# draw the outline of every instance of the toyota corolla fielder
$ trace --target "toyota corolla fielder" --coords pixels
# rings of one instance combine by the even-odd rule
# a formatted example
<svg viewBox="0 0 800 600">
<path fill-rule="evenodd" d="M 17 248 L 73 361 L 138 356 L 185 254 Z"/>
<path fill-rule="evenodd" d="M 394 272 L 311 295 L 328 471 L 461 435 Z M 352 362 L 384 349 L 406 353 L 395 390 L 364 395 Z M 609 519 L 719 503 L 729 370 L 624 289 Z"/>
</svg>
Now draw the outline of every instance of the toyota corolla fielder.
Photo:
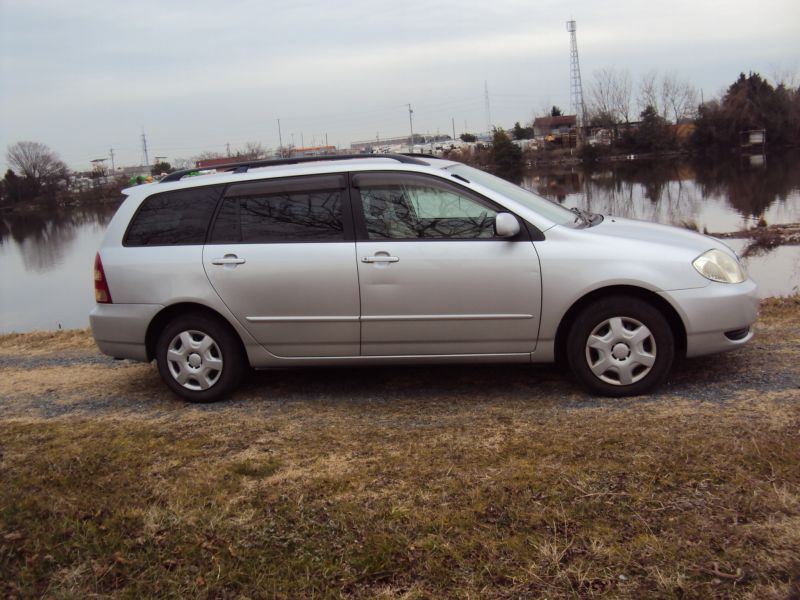
<svg viewBox="0 0 800 600">
<path fill-rule="evenodd" d="M 401 155 L 374 155 L 264 161 L 231 165 L 221 172 L 198 176 L 188 170 L 171 174 L 158 183 L 132 188 L 111 222 L 95 262 L 96 305 L 90 318 L 98 348 L 113 357 L 156 362 L 163 380 L 175 393 L 192 402 L 214 401 L 230 395 L 246 369 L 314 365 L 563 361 L 590 391 L 611 397 L 646 393 L 665 380 L 676 356 L 690 357 L 736 349 L 751 339 L 758 303 L 756 289 L 731 249 L 716 239 L 668 226 L 569 210 L 492 175 L 452 161 Z"/>
</svg>

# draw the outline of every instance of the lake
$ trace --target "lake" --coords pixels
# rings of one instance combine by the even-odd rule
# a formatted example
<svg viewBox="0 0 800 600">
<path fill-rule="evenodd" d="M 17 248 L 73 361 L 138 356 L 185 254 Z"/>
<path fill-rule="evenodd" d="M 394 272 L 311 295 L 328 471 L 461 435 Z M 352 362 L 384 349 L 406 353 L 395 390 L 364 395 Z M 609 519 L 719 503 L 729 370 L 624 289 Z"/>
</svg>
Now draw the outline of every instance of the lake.
<svg viewBox="0 0 800 600">
<path fill-rule="evenodd" d="M 764 165 L 752 165 L 746 160 L 707 165 L 701 163 L 621 161 L 610 167 L 528 169 L 520 184 L 568 207 L 576 206 L 600 213 L 692 227 L 711 233 L 729 232 L 753 226 L 762 218 L 769 224 L 800 222 L 800 156 L 768 157 Z M 104 234 L 105 227 L 116 209 L 112 204 L 97 207 L 57 208 L 36 212 L 0 214 L 0 332 L 41 330 L 88 327 L 88 314 L 94 303 L 92 275 L 94 257 Z M 797 292 L 800 287 L 800 246 L 783 246 L 746 260 L 750 274 L 759 284 L 762 296 L 786 295 Z M 738 252 L 742 252 L 748 240 L 726 240 Z"/>
</svg>

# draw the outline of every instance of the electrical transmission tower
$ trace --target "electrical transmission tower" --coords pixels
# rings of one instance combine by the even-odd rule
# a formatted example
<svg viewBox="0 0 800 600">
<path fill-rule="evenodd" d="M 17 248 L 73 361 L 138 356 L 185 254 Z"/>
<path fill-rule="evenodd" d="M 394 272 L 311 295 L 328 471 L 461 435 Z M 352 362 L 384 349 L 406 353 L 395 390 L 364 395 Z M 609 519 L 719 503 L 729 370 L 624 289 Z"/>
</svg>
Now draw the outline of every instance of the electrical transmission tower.
<svg viewBox="0 0 800 600">
<path fill-rule="evenodd" d="M 571 20 L 567 22 L 567 30 L 570 34 L 570 78 L 571 82 L 570 93 L 570 98 L 571 106 L 576 115 L 578 136 L 578 143 L 581 143 L 583 135 L 583 129 L 585 125 L 586 112 L 580 70 L 576 33 L 576 20 Z"/>
<path fill-rule="evenodd" d="M 149 162 L 147 144 L 146 135 L 143 129 L 142 131 L 141 137 L 142 143 L 142 158 L 144 166 L 149 166 Z"/>
</svg>

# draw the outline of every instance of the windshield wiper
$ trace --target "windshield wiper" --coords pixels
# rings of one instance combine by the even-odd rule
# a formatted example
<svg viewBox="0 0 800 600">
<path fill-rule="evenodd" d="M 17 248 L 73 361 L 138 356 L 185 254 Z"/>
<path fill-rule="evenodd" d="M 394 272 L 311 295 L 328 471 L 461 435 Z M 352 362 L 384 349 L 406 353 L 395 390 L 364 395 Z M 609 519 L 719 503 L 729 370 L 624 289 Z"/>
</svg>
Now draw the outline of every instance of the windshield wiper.
<svg viewBox="0 0 800 600">
<path fill-rule="evenodd" d="M 576 214 L 575 223 L 581 221 L 584 226 L 589 227 L 598 223 L 602 221 L 602 216 L 577 207 L 572 207 L 568 210 L 570 210 Z"/>
<path fill-rule="evenodd" d="M 576 223 L 580 221 L 585 225 L 589 224 L 592 221 L 587 216 L 586 212 L 581 209 L 577 207 L 571 207 L 569 210 L 576 214 L 574 222 Z"/>
</svg>

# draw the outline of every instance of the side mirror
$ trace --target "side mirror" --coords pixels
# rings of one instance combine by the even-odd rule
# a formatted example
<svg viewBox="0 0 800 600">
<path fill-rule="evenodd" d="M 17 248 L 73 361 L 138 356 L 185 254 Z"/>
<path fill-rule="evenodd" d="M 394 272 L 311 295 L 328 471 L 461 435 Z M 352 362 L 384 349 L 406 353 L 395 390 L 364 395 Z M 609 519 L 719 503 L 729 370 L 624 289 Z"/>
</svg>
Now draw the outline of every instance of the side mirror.
<svg viewBox="0 0 800 600">
<path fill-rule="evenodd" d="M 497 213 L 495 220 L 495 233 L 498 237 L 507 238 L 513 237 L 520 232 L 520 226 L 518 221 L 515 216 L 509 213 Z"/>
</svg>

